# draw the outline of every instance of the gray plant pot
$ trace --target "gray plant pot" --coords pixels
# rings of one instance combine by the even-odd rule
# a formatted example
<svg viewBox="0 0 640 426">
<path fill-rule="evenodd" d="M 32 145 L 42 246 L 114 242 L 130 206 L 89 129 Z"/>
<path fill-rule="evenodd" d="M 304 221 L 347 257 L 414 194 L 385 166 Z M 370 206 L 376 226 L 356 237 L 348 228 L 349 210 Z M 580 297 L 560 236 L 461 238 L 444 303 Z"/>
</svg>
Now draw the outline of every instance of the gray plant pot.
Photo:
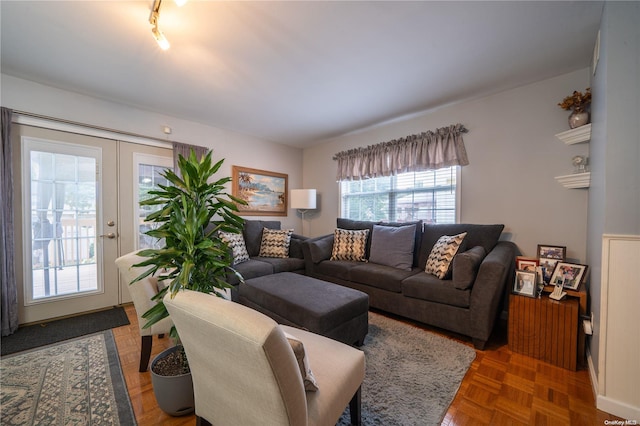
<svg viewBox="0 0 640 426">
<path fill-rule="evenodd" d="M 195 408 L 192 377 L 191 373 L 175 376 L 162 376 L 153 372 L 153 368 L 157 361 L 170 353 L 175 352 L 178 348 L 175 346 L 162 352 L 155 357 L 151 364 L 151 376 L 154 393 L 159 406 L 163 411 L 172 416 L 181 416 L 193 413 Z"/>
</svg>

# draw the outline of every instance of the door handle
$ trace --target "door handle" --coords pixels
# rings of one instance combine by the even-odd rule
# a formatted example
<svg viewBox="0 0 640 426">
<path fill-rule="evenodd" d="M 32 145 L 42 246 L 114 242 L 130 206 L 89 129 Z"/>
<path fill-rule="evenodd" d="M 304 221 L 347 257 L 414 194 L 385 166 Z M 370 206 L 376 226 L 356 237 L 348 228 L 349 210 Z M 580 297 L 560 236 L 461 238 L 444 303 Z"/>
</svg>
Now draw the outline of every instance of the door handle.
<svg viewBox="0 0 640 426">
<path fill-rule="evenodd" d="M 114 233 L 109 233 L 107 234 L 99 235 L 99 237 L 105 237 L 109 239 L 114 239 L 116 238 L 116 234 Z"/>
</svg>

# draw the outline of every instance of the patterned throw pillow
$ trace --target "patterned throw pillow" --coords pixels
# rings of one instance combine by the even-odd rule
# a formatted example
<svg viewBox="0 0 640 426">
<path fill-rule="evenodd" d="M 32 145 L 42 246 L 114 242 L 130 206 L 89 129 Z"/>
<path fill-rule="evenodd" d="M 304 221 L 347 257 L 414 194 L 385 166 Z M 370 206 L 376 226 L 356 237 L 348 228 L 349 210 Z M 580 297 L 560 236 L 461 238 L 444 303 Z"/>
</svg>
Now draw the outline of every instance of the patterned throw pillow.
<svg viewBox="0 0 640 426">
<path fill-rule="evenodd" d="M 425 272 L 436 276 L 437 278 L 442 279 L 446 276 L 452 261 L 467 233 L 466 232 L 453 236 L 444 236 L 440 237 L 433 247 L 426 263 Z"/>
<path fill-rule="evenodd" d="M 306 391 L 317 391 L 319 388 L 317 382 L 309 365 L 309 361 L 304 348 L 303 342 L 285 331 L 284 334 L 291 346 L 297 361 L 303 380 L 304 386 Z"/>
<path fill-rule="evenodd" d="M 249 256 L 246 247 L 244 239 L 242 234 L 229 233 L 225 232 L 220 232 L 219 235 L 222 240 L 232 249 L 233 261 L 233 266 L 249 260 Z"/>
<path fill-rule="evenodd" d="M 367 262 L 365 255 L 366 244 L 369 232 L 369 229 L 359 230 L 348 230 L 337 228 L 334 233 L 334 241 L 330 260 L 334 261 L 338 260 L 353 261 L 360 261 Z"/>
<path fill-rule="evenodd" d="M 289 248 L 293 229 L 283 230 L 277 230 L 266 228 L 264 228 L 263 231 L 259 255 L 260 257 L 283 258 L 289 258 Z"/>
</svg>

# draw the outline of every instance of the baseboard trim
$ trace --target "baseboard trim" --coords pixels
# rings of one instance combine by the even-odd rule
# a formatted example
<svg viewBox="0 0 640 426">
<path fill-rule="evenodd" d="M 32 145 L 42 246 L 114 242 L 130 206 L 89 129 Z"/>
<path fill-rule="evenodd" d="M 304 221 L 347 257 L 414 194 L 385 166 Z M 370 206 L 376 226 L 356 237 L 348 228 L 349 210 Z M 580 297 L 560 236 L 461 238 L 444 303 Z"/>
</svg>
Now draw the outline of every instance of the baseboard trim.
<svg viewBox="0 0 640 426">
<path fill-rule="evenodd" d="M 590 350 L 587 347 L 587 360 L 590 377 L 592 385 L 592 389 L 596 403 L 596 408 L 600 410 L 617 416 L 627 420 L 636 420 L 640 419 L 640 407 L 635 407 L 619 401 L 598 394 L 598 380 L 597 375 Z"/>
<path fill-rule="evenodd" d="M 587 363 L 590 377 L 592 386 L 592 390 L 594 398 L 597 402 L 598 396 L 598 379 L 597 374 L 589 346 L 586 350 L 587 356 Z"/>
<path fill-rule="evenodd" d="M 637 421 L 640 417 L 640 408 L 629 405 L 623 402 L 619 401 L 600 395 L 596 398 L 596 406 L 598 409 L 630 421 Z M 631 425 L 636 423 L 627 423 Z"/>
</svg>

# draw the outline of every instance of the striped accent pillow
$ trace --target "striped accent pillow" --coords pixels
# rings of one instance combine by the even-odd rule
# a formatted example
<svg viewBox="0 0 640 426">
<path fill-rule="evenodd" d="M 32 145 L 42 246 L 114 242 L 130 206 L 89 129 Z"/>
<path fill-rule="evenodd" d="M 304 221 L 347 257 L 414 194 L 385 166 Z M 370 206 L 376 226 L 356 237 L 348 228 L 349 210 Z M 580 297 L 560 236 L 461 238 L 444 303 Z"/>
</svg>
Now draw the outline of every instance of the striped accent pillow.
<svg viewBox="0 0 640 426">
<path fill-rule="evenodd" d="M 433 247 L 426 263 L 425 272 L 434 275 L 440 279 L 444 279 L 448 272 L 452 261 L 467 233 L 466 232 L 453 236 L 444 236 L 440 237 Z"/>
<path fill-rule="evenodd" d="M 249 257 L 246 247 L 244 239 L 242 234 L 238 234 L 225 232 L 220 232 L 219 235 L 223 242 L 225 242 L 232 251 L 233 259 L 233 265 L 248 261 Z"/>
<path fill-rule="evenodd" d="M 293 233 L 293 229 L 281 230 L 276 230 L 267 228 L 263 228 L 261 244 L 259 254 L 260 257 L 282 258 L 289 258 L 289 251 L 291 236 Z"/>
<path fill-rule="evenodd" d="M 369 229 L 357 230 L 348 230 L 337 228 L 334 233 L 334 241 L 330 260 L 334 261 L 338 260 L 353 261 L 360 261 L 367 262 L 365 255 L 366 244 L 369 233 Z"/>
</svg>

